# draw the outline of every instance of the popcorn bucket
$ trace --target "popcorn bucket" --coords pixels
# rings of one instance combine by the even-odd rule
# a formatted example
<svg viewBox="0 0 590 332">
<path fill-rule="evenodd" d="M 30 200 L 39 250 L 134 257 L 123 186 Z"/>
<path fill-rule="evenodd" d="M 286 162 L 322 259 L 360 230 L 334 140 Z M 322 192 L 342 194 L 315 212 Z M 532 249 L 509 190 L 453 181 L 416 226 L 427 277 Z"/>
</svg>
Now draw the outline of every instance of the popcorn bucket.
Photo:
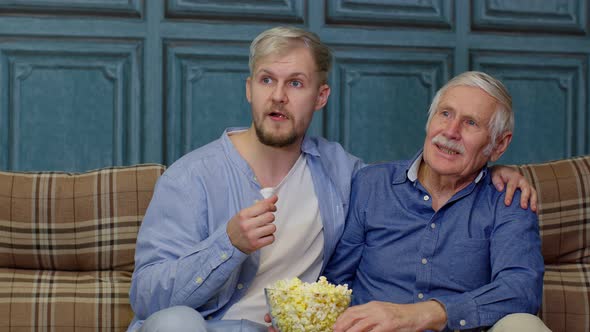
<svg viewBox="0 0 590 332">
<path fill-rule="evenodd" d="M 292 332 L 296 331 L 301 332 L 312 331 L 316 332 L 331 331 L 334 324 L 337 318 L 350 304 L 351 300 L 351 296 L 350 292 L 318 291 L 306 291 L 299 289 L 293 289 L 285 290 L 281 289 L 265 288 L 265 294 L 268 311 L 272 319 L 272 326 L 277 330 L 281 332 Z"/>
</svg>

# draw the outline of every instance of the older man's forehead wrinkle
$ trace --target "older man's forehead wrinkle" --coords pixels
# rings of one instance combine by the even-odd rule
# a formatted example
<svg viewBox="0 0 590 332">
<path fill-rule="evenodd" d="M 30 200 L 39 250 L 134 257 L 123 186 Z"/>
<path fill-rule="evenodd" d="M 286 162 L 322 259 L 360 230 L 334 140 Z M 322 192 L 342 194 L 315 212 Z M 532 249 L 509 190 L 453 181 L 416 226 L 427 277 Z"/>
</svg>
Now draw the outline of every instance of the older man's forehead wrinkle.
<svg viewBox="0 0 590 332">
<path fill-rule="evenodd" d="M 463 109 L 451 100 L 441 100 L 437 109 L 438 112 L 443 111 L 448 111 L 464 119 L 471 119 L 475 120 L 479 122 L 484 121 L 484 122 L 490 119 L 492 115 L 488 112 L 483 112 L 483 105 L 478 105 L 481 106 L 476 109 L 469 109 L 465 110 Z"/>
</svg>

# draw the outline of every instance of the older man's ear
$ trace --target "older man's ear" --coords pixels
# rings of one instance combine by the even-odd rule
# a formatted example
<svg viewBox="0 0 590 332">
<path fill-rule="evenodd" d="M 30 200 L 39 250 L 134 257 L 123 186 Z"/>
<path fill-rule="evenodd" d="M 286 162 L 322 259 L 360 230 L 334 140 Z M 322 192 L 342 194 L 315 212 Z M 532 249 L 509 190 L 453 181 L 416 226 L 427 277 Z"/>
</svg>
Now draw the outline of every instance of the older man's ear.
<svg viewBox="0 0 590 332">
<path fill-rule="evenodd" d="M 496 143 L 496 145 L 492 151 L 490 158 L 490 161 L 494 162 L 500 158 L 501 157 L 508 147 L 511 141 L 512 137 L 512 133 L 510 132 L 505 132 L 501 137 Z"/>
</svg>

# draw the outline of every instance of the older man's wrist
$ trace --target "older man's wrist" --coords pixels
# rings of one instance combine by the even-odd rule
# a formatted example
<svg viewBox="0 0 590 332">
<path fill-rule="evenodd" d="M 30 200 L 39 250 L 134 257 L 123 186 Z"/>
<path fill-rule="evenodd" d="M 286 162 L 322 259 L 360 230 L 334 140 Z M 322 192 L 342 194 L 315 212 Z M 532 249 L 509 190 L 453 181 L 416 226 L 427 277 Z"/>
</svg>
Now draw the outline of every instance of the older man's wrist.
<svg viewBox="0 0 590 332">
<path fill-rule="evenodd" d="M 428 316 L 426 320 L 428 323 L 427 329 L 438 331 L 443 331 L 447 324 L 447 315 L 446 310 L 443 304 L 435 300 L 431 300 L 423 303 L 429 307 L 425 312 Z"/>
</svg>

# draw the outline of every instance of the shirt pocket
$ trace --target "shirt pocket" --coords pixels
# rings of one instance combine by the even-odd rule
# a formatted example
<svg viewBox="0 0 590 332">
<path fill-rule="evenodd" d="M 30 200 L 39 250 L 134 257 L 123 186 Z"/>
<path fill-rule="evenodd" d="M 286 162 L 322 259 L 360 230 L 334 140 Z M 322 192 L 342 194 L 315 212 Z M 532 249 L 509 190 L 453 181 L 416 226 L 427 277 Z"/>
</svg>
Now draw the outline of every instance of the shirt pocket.
<svg viewBox="0 0 590 332">
<path fill-rule="evenodd" d="M 475 289 L 489 283 L 491 270 L 490 265 L 490 251 L 489 253 L 490 241 L 487 239 L 469 239 L 456 242 L 451 249 L 450 269 L 450 279 L 460 286 L 464 287 L 466 291 Z"/>
</svg>

